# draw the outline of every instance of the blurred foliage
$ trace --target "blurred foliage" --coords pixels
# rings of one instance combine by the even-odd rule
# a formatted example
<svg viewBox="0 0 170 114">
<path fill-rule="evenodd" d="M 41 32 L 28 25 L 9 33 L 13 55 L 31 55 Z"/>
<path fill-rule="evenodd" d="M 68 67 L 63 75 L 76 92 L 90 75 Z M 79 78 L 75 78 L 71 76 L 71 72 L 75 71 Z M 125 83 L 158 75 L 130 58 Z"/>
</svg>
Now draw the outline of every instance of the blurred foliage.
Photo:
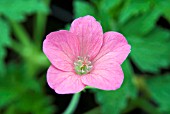
<svg viewBox="0 0 170 114">
<path fill-rule="evenodd" d="M 8 114 L 22 113 L 29 112 L 35 114 L 46 114 L 53 113 L 54 111 L 54 107 L 50 105 L 49 105 L 52 101 L 51 97 L 47 96 L 45 96 L 43 88 L 45 81 L 44 79 L 36 79 L 36 77 L 32 77 L 30 76 L 26 67 L 19 64 L 17 65 L 13 63 L 12 63 L 8 65 L 7 72 L 7 76 L 3 77 L 0 77 L 0 108 L 3 108 L 8 107 L 6 111 L 5 109 L 3 113 Z"/>
<path fill-rule="evenodd" d="M 42 1 L 38 0 L 1 0 L 0 3 L 0 11 L 1 15 L 9 19 L 20 22 L 21 21 L 25 20 L 27 14 L 31 14 L 36 12 L 39 11 L 46 13 L 48 12 L 48 10 L 44 3 Z"/>
<path fill-rule="evenodd" d="M 11 27 L 9 23 L 11 23 L 8 21 L 15 21 L 19 22 L 24 21 L 26 17 L 28 14 L 32 14 L 41 11 L 43 13 L 48 13 L 48 7 L 42 1 L 38 0 L 1 0 L 0 3 L 0 25 L 1 29 L 0 34 L 0 67 L 0 74 L 4 76 L 5 68 L 3 61 L 6 54 L 5 47 L 10 45 L 11 40 L 10 35 L 10 27 Z"/>
<path fill-rule="evenodd" d="M 170 105 L 169 101 L 170 97 L 170 53 L 169 54 L 170 46 L 170 30 L 167 25 L 163 26 L 157 21 L 166 21 L 167 24 L 170 24 L 170 0 L 93 0 L 87 1 L 83 0 L 73 0 L 73 8 L 74 18 L 76 18 L 87 15 L 92 15 L 101 23 L 104 32 L 109 31 L 117 31 L 123 34 L 131 45 L 132 49 L 129 57 L 122 65 L 125 77 L 124 82 L 121 88 L 115 91 L 92 90 L 95 96 L 95 100 L 100 105 L 85 114 L 92 114 L 101 110 L 101 113 L 114 114 L 127 113 L 136 108 L 139 108 L 145 112 L 155 114 L 166 113 L 170 113 Z M 45 33 L 46 20 L 49 13 L 49 6 L 50 0 L 0 0 L 0 113 L 9 114 L 29 114 L 27 113 L 36 114 L 48 114 L 55 113 L 57 108 L 52 104 L 53 98 L 50 96 L 46 95 L 45 86 L 46 81 L 45 79 L 45 75 L 40 75 L 42 70 L 48 69 L 49 63 L 41 49 L 42 38 Z M 22 22 L 27 22 L 28 16 L 33 16 L 33 29 L 32 33 L 28 32 Z M 66 30 L 69 30 L 71 24 L 67 24 Z M 9 53 L 13 53 L 12 58 L 8 57 Z"/>
<path fill-rule="evenodd" d="M 48 114 L 53 113 L 57 110 L 52 104 L 52 97 L 45 94 L 45 79 L 36 77 L 37 74 L 41 72 L 40 69 L 47 68 L 49 64 L 46 58 L 38 44 L 41 44 L 42 38 L 35 39 L 40 41 L 36 44 L 30 36 L 31 36 L 25 29 L 21 22 L 25 22 L 28 15 L 34 15 L 36 20 L 37 15 L 44 15 L 43 21 L 39 20 L 41 25 L 38 29 L 42 29 L 46 26 L 42 26 L 45 20 L 44 19 L 49 12 L 48 4 L 49 0 L 1 0 L 0 3 L 0 113 L 9 114 L 24 114 L 28 113 L 37 114 Z M 7 54 L 7 48 L 14 52 L 11 53 L 19 55 L 19 56 L 12 55 L 13 58 L 11 60 L 7 59 L 8 63 L 6 65 L 5 59 Z M 45 33 L 33 33 L 37 36 Z M 40 26 L 38 24 L 33 27 Z M 38 31 L 41 32 L 41 30 Z"/>
<path fill-rule="evenodd" d="M 167 75 L 157 76 L 153 77 L 148 79 L 147 81 L 148 91 L 150 91 L 151 96 L 154 101 L 158 104 L 159 104 L 159 110 L 165 113 L 169 113 L 168 112 L 170 113 L 170 104 L 169 100 L 170 96 L 169 92 L 170 94 L 170 88 L 169 90 L 170 84 L 170 74 L 165 74 Z"/>
<path fill-rule="evenodd" d="M 6 50 L 4 48 L 7 46 L 9 46 L 11 41 L 10 40 L 10 29 L 6 21 L 0 18 L 0 27 L 4 29 L 1 29 L 0 32 L 0 75 L 4 74 L 5 67 L 4 62 L 5 61 L 3 61 L 6 55 Z"/>
</svg>

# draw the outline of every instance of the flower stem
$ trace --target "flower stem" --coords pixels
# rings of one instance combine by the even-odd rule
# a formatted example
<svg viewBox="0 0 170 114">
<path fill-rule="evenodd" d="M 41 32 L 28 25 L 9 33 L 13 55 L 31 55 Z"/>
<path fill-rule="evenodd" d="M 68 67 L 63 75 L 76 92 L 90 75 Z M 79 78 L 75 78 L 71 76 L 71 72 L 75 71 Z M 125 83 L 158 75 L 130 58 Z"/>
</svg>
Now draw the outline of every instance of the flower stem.
<svg viewBox="0 0 170 114">
<path fill-rule="evenodd" d="M 30 37 L 25 29 L 21 24 L 14 21 L 9 20 L 11 25 L 13 29 L 13 32 L 16 38 L 24 45 L 28 45 L 30 42 Z"/>
<path fill-rule="evenodd" d="M 63 113 L 64 114 L 73 114 L 73 113 L 75 110 L 78 104 L 78 103 L 80 96 L 80 92 L 75 94 L 74 94 L 69 105 Z"/>
<path fill-rule="evenodd" d="M 36 47 L 41 48 L 41 46 L 40 46 L 42 42 L 41 39 L 42 41 L 45 32 L 45 28 L 47 20 L 48 13 L 47 12 L 45 13 L 39 11 L 39 13 L 38 11 L 35 18 L 35 22 L 34 31 L 32 32 L 34 32 L 33 36 L 34 34 L 33 38 L 34 37 L 36 45 L 39 45 Z M 43 0 L 43 1 L 48 8 L 51 0 Z"/>
</svg>

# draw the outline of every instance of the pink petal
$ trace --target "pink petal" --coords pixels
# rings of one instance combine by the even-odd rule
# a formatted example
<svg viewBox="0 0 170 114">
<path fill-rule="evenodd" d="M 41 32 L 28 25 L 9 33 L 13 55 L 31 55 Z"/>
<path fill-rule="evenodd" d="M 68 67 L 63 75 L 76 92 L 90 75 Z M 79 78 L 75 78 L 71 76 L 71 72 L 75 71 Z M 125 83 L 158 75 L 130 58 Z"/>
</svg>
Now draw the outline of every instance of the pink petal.
<svg viewBox="0 0 170 114">
<path fill-rule="evenodd" d="M 103 41 L 103 35 L 102 28 L 99 22 L 96 21 L 94 17 L 90 16 L 86 16 L 84 17 L 80 17 L 82 18 L 75 19 L 71 25 L 70 31 L 78 36 L 80 43 L 80 56 L 84 57 L 85 56 L 89 56 L 91 60 L 97 55 L 102 45 Z"/>
<path fill-rule="evenodd" d="M 79 92 L 84 89 L 85 85 L 82 82 L 79 75 L 74 74 L 74 72 L 65 72 L 58 69 L 53 66 L 50 66 L 47 72 L 47 80 L 48 84 L 51 88 L 55 90 L 56 93 L 61 94 L 68 94 L 75 93 Z"/>
<path fill-rule="evenodd" d="M 110 52 L 112 52 L 112 57 L 113 61 L 117 62 L 118 64 L 122 64 L 122 63 L 126 58 L 130 52 L 130 49 L 131 47 L 127 42 L 124 36 L 121 34 L 117 32 L 107 32 L 104 34 L 104 38 L 103 45 L 99 53 L 95 59 L 94 62 L 99 59 L 101 59 L 99 58 Z"/>
<path fill-rule="evenodd" d="M 82 76 L 81 79 L 82 77 L 82 82 L 86 85 L 87 85 L 97 88 L 105 90 L 114 90 L 118 89 L 121 85 L 123 81 L 124 76 L 123 73 L 123 72 L 119 64 L 113 61 L 115 60 L 111 58 L 115 55 L 113 54 L 115 53 L 111 52 L 103 56 L 93 64 L 93 68 L 91 72 L 89 74 L 85 75 Z"/>
<path fill-rule="evenodd" d="M 72 33 L 68 31 L 63 30 L 61 31 L 53 32 L 47 35 L 47 36 L 43 43 L 43 50 L 46 55 L 52 64 L 57 68 L 64 71 L 72 71 L 73 69 L 73 63 L 79 54 L 80 50 L 78 38 Z"/>
</svg>

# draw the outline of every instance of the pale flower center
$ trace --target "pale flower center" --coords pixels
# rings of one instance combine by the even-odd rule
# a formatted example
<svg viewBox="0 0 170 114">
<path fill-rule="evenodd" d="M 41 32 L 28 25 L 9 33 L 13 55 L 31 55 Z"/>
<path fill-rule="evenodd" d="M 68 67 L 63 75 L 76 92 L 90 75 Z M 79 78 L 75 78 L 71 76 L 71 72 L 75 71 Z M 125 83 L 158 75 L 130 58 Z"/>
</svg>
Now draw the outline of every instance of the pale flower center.
<svg viewBox="0 0 170 114">
<path fill-rule="evenodd" d="M 74 68 L 76 73 L 80 75 L 86 74 L 90 72 L 92 68 L 92 64 L 91 61 L 88 60 L 88 57 L 80 57 L 79 55 L 78 59 L 74 62 Z"/>
</svg>

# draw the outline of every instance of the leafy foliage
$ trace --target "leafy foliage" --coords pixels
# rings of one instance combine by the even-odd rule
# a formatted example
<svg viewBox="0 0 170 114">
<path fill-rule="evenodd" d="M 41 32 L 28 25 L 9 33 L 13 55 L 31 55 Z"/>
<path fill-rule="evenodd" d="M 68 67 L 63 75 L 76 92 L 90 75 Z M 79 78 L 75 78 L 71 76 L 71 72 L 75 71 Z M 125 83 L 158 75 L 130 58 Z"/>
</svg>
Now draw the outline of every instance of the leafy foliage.
<svg viewBox="0 0 170 114">
<path fill-rule="evenodd" d="M 1 0 L 0 3 L 0 28 L 1 26 L 0 35 L 0 75 L 4 75 L 5 71 L 5 67 L 4 62 L 3 62 L 6 55 L 5 47 L 9 46 L 11 42 L 10 31 L 10 27 L 8 23 L 9 20 L 20 22 L 20 21 L 24 21 L 27 15 L 30 14 L 40 11 L 46 13 L 48 13 L 48 9 L 42 0 L 41 1 L 37 0 L 5 0 Z"/>
<path fill-rule="evenodd" d="M 170 22 L 170 14 L 169 16 L 170 8 L 169 6 L 170 0 L 166 0 L 162 1 L 158 0 L 155 0 L 155 5 L 157 9 L 161 9 L 159 10 L 161 11 L 163 16 Z"/>
<path fill-rule="evenodd" d="M 94 16 L 95 14 L 95 10 L 92 5 L 87 2 L 83 1 L 75 1 L 73 5 L 75 9 L 74 11 L 75 13 L 75 18 L 76 18 L 87 15 L 87 14 L 90 15 Z"/>
<path fill-rule="evenodd" d="M 121 9 L 119 18 L 119 22 L 122 23 L 126 22 L 131 18 L 137 14 L 142 13 L 144 13 L 149 10 L 150 6 L 149 8 L 150 4 L 150 1 L 146 0 L 139 0 L 135 2 L 132 0 L 126 0 L 128 1 L 124 3 L 124 7 Z"/>
<path fill-rule="evenodd" d="M 115 1 L 111 0 L 102 0 L 99 5 L 100 9 L 105 11 L 108 12 L 111 10 L 114 11 L 122 2 L 122 0 L 113 0 Z"/>
<path fill-rule="evenodd" d="M 170 84 L 170 74 L 165 74 L 167 75 L 153 77 L 148 79 L 146 82 L 148 87 L 148 89 L 150 93 L 152 98 L 159 106 L 159 110 L 165 112 L 170 112 L 170 103 L 168 99 L 170 98 L 170 88 L 169 90 Z"/>
<path fill-rule="evenodd" d="M 120 28 L 123 33 L 128 35 L 129 36 L 135 35 L 139 36 L 143 36 L 145 35 L 153 29 L 154 29 L 156 21 L 157 21 L 159 16 L 160 16 L 160 14 L 159 10 L 155 9 L 156 10 L 149 11 L 149 13 L 144 13 L 144 14 L 133 17 L 134 18 L 128 21 L 129 22 L 122 24 L 124 25 L 120 24 L 122 25 L 121 28 Z M 138 27 L 138 29 L 133 29 L 137 27 Z"/>
<path fill-rule="evenodd" d="M 0 3 L 0 11 L 1 15 L 5 16 L 8 19 L 18 21 L 23 21 L 28 13 L 29 14 L 39 11 L 41 11 L 47 13 L 48 9 L 46 7 L 43 3 L 42 0 L 1 0 Z"/>
<path fill-rule="evenodd" d="M 5 57 L 6 53 L 6 50 L 4 49 L 5 47 L 10 45 L 11 41 L 10 40 L 10 29 L 6 21 L 0 18 L 0 27 L 4 28 L 0 30 L 0 75 L 2 76 L 5 72 L 5 66 L 3 61 Z"/>
<path fill-rule="evenodd" d="M 32 47 L 28 48 L 28 44 L 26 47 L 24 44 L 17 43 L 15 40 L 11 39 L 12 35 L 11 36 L 11 31 L 16 28 L 11 29 L 11 26 L 13 26 L 11 22 L 18 23 L 22 21 L 25 21 L 27 15 L 28 15 L 39 12 L 48 13 L 48 8 L 44 3 L 42 0 L 26 0 L 28 1 L 22 0 L 1 0 L 0 3 L 0 110 L 4 110 L 3 111 L 5 114 L 24 113 L 31 113 L 40 114 L 38 113 L 46 114 L 53 113 L 55 110 L 53 106 L 51 105 L 52 101 L 51 97 L 45 95 L 42 80 L 37 80 L 35 76 L 34 75 L 38 72 L 40 71 L 34 71 L 42 68 L 39 64 L 43 65 L 43 67 L 46 67 L 47 63 L 46 59 L 44 59 L 44 55 L 42 55 L 42 52 L 36 47 L 35 46 L 36 53 L 36 57 L 31 59 L 32 61 L 28 63 L 17 63 L 19 65 L 17 65 L 11 62 L 13 61 L 17 61 L 15 59 L 11 61 L 7 60 L 9 61 L 8 65 L 5 65 L 4 60 L 7 54 L 6 47 L 10 48 L 13 50 L 18 51 L 19 55 L 23 57 L 22 62 L 25 60 L 23 58 L 28 59 L 28 54 L 30 54 L 29 57 L 32 55 Z M 18 29 L 18 34 L 19 35 L 15 37 L 18 38 L 18 36 L 24 36 L 20 38 L 24 39 L 25 35 L 23 28 Z M 45 65 L 40 63 L 42 60 L 46 60 Z M 32 63 L 34 63 L 34 67 L 32 67 Z M 28 41 L 31 39 L 28 39 L 24 41 Z M 28 70 L 30 69 L 35 69 L 33 70 Z M 28 38 L 30 37 L 25 37 Z"/>
<path fill-rule="evenodd" d="M 53 112 L 54 111 L 53 106 L 49 105 L 52 101 L 51 97 L 45 96 L 42 86 L 43 83 L 35 79 L 35 77 L 32 77 L 28 75 L 28 71 L 26 71 L 25 67 L 20 68 L 20 65 L 13 64 L 9 64 L 7 68 L 7 76 L 9 77 L 1 77 L 0 80 L 0 108 L 7 107 L 8 105 L 9 110 L 6 110 L 6 113 L 16 113 L 14 112 L 22 113 L 29 112 L 37 114 L 41 113 L 44 114 L 48 114 Z"/>
<path fill-rule="evenodd" d="M 169 59 L 170 57 L 169 48 L 170 50 L 169 44 L 170 46 L 170 42 L 168 42 L 170 37 L 170 32 L 164 29 L 160 28 L 154 28 L 150 33 L 143 37 L 138 36 L 134 37 L 130 37 L 128 38 L 130 43 L 131 43 L 133 47 L 132 48 L 131 56 L 134 61 L 139 68 L 144 71 L 149 71 L 154 73 L 159 72 L 159 69 L 162 68 L 167 68 L 170 63 Z"/>
</svg>

